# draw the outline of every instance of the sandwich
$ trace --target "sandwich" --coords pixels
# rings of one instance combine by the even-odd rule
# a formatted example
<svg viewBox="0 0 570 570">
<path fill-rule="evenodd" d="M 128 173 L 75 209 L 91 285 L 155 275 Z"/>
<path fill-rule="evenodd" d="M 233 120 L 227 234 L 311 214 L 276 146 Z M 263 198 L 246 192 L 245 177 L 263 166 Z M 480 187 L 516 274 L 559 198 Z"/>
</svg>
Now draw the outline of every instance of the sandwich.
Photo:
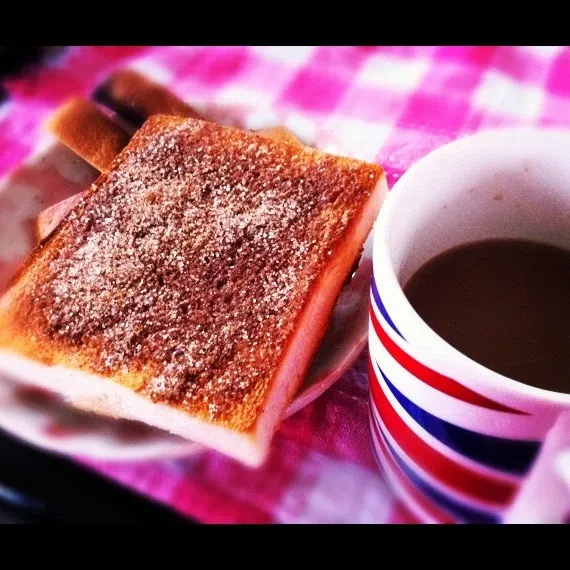
<svg viewBox="0 0 570 570">
<path fill-rule="evenodd" d="M 206 445 L 250 465 L 257 466 L 264 460 L 272 437 L 301 382 L 327 326 L 337 298 L 370 231 L 388 187 L 381 166 L 323 153 L 294 142 L 223 126 L 191 117 L 151 115 L 109 165 L 100 164 L 103 174 L 82 194 L 47 238 L 33 251 L 0 302 L 0 371 L 61 394 L 72 406 L 115 417 L 138 420 Z"/>
</svg>

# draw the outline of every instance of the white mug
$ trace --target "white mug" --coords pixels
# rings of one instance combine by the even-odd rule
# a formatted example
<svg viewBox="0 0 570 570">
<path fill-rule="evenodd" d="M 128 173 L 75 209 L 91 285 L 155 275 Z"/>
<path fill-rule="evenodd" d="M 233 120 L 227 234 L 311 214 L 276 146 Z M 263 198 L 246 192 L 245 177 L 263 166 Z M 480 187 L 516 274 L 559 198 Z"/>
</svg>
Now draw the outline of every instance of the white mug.
<svg viewBox="0 0 570 570">
<path fill-rule="evenodd" d="M 495 238 L 518 238 L 547 243 L 570 249 L 570 132 L 529 128 L 513 128 L 484 132 L 455 141 L 427 155 L 406 172 L 390 192 L 375 226 L 369 345 L 370 351 L 370 418 L 373 447 L 379 462 L 396 492 L 421 521 L 429 522 L 563 522 L 570 512 L 570 490 L 561 470 L 561 459 L 570 449 L 570 373 L 567 393 L 558 393 L 523 384 L 486 368 L 456 350 L 429 328 L 414 310 L 403 293 L 403 286 L 416 270 L 439 253 L 460 244 Z"/>
</svg>

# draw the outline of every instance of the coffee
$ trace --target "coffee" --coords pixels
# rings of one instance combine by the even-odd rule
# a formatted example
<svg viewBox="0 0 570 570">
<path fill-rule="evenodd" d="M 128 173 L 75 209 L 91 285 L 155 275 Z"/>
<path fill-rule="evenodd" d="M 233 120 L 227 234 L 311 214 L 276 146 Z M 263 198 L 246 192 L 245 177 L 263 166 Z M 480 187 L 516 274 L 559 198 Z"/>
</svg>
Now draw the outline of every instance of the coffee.
<svg viewBox="0 0 570 570">
<path fill-rule="evenodd" d="M 406 284 L 404 291 L 411 304 L 423 320 L 448 343 L 472 359 L 497 372 L 530 385 L 561 392 L 570 392 L 570 252 L 554 246 L 519 240 L 488 240 L 464 245 L 445 251 L 422 266 Z"/>
</svg>

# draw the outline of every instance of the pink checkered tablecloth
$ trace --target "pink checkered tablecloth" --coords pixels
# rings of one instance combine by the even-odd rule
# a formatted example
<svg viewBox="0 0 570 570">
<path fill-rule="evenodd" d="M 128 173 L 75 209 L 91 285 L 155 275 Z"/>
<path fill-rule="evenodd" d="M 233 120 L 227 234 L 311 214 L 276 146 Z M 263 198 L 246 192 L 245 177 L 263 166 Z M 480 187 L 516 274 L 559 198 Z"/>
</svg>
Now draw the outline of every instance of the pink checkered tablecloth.
<svg viewBox="0 0 570 570">
<path fill-rule="evenodd" d="M 432 150 L 456 138 L 486 128 L 517 124 L 570 125 L 570 49 L 546 46 L 536 47 L 74 47 L 32 76 L 5 82 L 9 100 L 0 107 L 0 176 L 17 166 L 35 146 L 43 120 L 67 97 L 80 94 L 87 95 L 113 68 L 130 65 L 156 78 L 199 107 L 213 105 L 222 107 L 255 106 L 264 125 L 278 120 L 305 138 L 325 131 L 331 140 L 341 141 L 343 151 L 361 159 L 380 162 L 388 172 L 390 185 L 414 162 Z M 186 459 L 128 464 L 89 462 L 92 468 L 205 522 L 414 522 L 394 498 L 375 465 L 368 440 L 366 359 L 363 355 L 349 372 L 319 399 L 282 423 L 266 465 L 257 471 L 248 469 L 214 452 L 205 452 Z"/>
</svg>

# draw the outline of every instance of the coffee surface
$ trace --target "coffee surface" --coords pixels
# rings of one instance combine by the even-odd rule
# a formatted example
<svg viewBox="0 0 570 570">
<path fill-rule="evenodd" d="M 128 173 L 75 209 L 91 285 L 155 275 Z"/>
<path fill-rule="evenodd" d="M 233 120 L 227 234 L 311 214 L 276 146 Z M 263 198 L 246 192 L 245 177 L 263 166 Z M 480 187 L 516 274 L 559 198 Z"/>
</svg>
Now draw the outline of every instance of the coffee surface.
<svg viewBox="0 0 570 570">
<path fill-rule="evenodd" d="M 414 274 L 404 288 L 406 296 L 421 318 L 443 339 L 470 358 L 497 372 L 530 385 L 559 392 L 570 392 L 570 252 L 553 246 L 520 240 L 492 240 L 463 245 L 444 252 L 429 261 Z"/>
</svg>

